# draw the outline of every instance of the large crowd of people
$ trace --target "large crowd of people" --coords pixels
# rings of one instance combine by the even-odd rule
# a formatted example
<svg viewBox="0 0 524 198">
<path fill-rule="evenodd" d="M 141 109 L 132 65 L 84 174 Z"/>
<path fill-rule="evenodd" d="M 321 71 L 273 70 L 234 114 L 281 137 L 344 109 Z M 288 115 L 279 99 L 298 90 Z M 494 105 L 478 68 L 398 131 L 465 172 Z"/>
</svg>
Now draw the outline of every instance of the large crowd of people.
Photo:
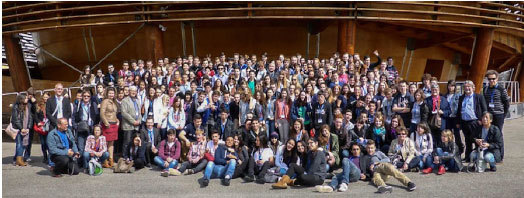
<svg viewBox="0 0 524 198">
<path fill-rule="evenodd" d="M 15 165 L 25 166 L 30 160 L 33 135 L 39 134 L 44 160 L 53 175 L 88 173 L 89 163 L 98 161 L 104 168 L 114 168 L 116 172 L 130 167 L 129 172 L 156 166 L 164 177 L 202 173 L 201 185 L 207 186 L 210 179 L 220 178 L 225 186 L 229 186 L 231 179 L 241 178 L 248 182 L 273 183 L 271 188 L 282 189 L 296 185 L 313 187 L 320 192 L 346 191 L 351 182 L 371 181 L 381 193 L 391 192 L 392 188 L 385 183 L 390 176 L 395 177 L 411 191 L 417 187 L 403 172 L 414 172 L 442 174 L 464 170 L 463 162 L 476 162 L 481 157 L 489 166 L 489 171 L 496 171 L 497 164 L 504 159 L 503 129 L 504 119 L 509 107 L 509 99 L 505 88 L 497 83 L 499 73 L 489 70 L 486 75 L 489 83 L 485 88 L 476 88 L 471 80 L 460 84 L 463 94 L 454 80 L 449 81 L 443 94 L 437 78 L 425 73 L 420 82 L 408 82 L 400 77 L 391 57 L 384 60 L 374 51 L 377 62 L 371 63 L 371 57 L 336 53 L 330 58 L 309 60 L 299 54 L 289 57 L 282 55 L 270 61 L 265 53 L 261 56 L 235 54 L 229 58 L 222 54 L 216 58 L 191 56 L 153 61 L 134 60 L 124 61 L 119 72 L 110 63 L 105 74 L 100 68 L 94 75 L 88 65 L 80 76 L 82 87 L 78 92 L 69 95 L 62 84 L 55 84 L 54 93 L 45 93 L 37 99 L 32 88 L 25 94 L 18 95 L 12 109 L 11 124 L 20 131 L 16 138 Z M 476 94 L 474 89 L 482 89 L 483 94 Z"/>
</svg>

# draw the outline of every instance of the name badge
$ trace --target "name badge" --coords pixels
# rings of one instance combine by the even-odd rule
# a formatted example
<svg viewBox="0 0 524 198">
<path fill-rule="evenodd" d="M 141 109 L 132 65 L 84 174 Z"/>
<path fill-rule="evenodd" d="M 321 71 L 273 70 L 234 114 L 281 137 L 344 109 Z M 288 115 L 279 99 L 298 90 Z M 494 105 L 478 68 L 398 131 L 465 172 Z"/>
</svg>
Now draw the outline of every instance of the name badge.
<svg viewBox="0 0 524 198">
<path fill-rule="evenodd" d="M 322 123 L 322 119 L 319 118 L 318 121 L 319 125 L 320 124 Z"/>
<path fill-rule="evenodd" d="M 495 106 L 494 103 L 489 103 L 489 107 L 492 108 L 496 107 Z"/>
<path fill-rule="evenodd" d="M 283 119 L 285 118 L 285 115 L 283 114 L 282 113 L 280 117 Z"/>
<path fill-rule="evenodd" d="M 436 110 L 431 112 L 433 113 L 431 114 L 437 114 L 438 111 Z"/>
</svg>

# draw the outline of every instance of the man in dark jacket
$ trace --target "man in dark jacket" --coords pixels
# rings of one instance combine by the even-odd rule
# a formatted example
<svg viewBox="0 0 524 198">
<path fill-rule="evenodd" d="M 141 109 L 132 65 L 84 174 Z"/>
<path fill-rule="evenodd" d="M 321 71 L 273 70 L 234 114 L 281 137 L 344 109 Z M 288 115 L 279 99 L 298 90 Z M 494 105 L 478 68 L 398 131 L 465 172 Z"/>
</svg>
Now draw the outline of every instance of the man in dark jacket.
<svg viewBox="0 0 524 198">
<path fill-rule="evenodd" d="M 465 81 L 464 88 L 465 95 L 460 96 L 458 105 L 457 114 L 457 118 L 460 118 L 460 122 L 457 127 L 462 129 L 465 137 L 465 148 L 466 146 L 465 157 L 466 161 L 469 162 L 472 150 L 472 146 L 473 142 L 478 130 L 480 129 L 482 114 L 487 111 L 486 103 L 485 102 L 484 97 L 478 94 L 474 93 L 475 87 L 472 81 L 467 80 L 469 81 Z"/>
<path fill-rule="evenodd" d="M 116 86 L 118 81 L 118 74 L 115 70 L 113 65 L 111 64 L 109 64 L 108 67 L 108 72 L 104 77 L 104 82 L 105 86 Z"/>
<path fill-rule="evenodd" d="M 83 153 L 85 148 L 85 144 L 88 136 L 93 133 L 92 130 L 92 126 L 97 123 L 99 123 L 99 114 L 98 109 L 95 103 L 91 101 L 91 96 L 89 91 L 82 91 L 82 100 L 79 104 L 75 105 L 72 118 L 73 129 L 75 130 L 76 137 L 76 141 L 80 153 Z M 81 159 L 80 162 L 84 162 Z M 81 166 L 84 163 L 80 163 Z"/>
<path fill-rule="evenodd" d="M 499 75 L 497 71 L 493 70 L 489 70 L 486 72 L 486 76 L 489 82 L 489 86 L 485 88 L 483 92 L 486 103 L 488 103 L 488 110 L 493 116 L 493 124 L 499 128 L 502 134 L 503 130 L 504 120 L 509 110 L 509 105 L 510 99 L 506 90 L 506 89 L 498 84 L 498 77 Z M 505 158 L 504 157 L 504 144 L 502 144 L 501 151 L 501 159 Z"/>
<path fill-rule="evenodd" d="M 55 95 L 49 98 L 46 103 L 46 113 L 48 120 L 49 118 L 50 126 L 50 130 L 54 130 L 57 126 L 57 120 L 60 118 L 64 118 L 68 121 L 71 117 L 72 113 L 71 107 L 71 103 L 69 97 L 64 97 L 63 93 L 64 89 L 62 84 L 60 83 L 59 83 L 55 85 Z"/>
<path fill-rule="evenodd" d="M 474 137 L 475 145 L 477 149 L 471 153 L 471 161 L 476 161 L 479 155 L 478 151 L 480 150 L 483 155 L 485 161 L 489 163 L 491 171 L 496 171 L 496 163 L 501 162 L 502 134 L 497 126 L 491 124 L 493 117 L 492 113 L 487 112 L 482 115 L 482 127 L 479 133 Z"/>
<path fill-rule="evenodd" d="M 219 131 L 219 136 L 221 140 L 225 141 L 227 137 L 233 136 L 236 135 L 236 131 L 234 129 L 234 125 L 232 121 L 228 119 L 229 115 L 229 111 L 224 107 L 222 107 L 220 111 L 220 119 L 216 120 L 215 129 L 215 130 Z"/>
<path fill-rule="evenodd" d="M 161 140 L 159 129 L 152 127 L 154 126 L 154 122 L 152 117 L 148 117 L 146 121 L 146 127 L 141 129 L 140 132 L 140 136 L 142 140 L 142 143 L 145 147 L 145 152 L 146 166 L 149 167 L 151 166 L 151 162 L 154 157 L 158 154 L 158 147 Z"/>
<path fill-rule="evenodd" d="M 313 124 L 315 127 L 315 137 L 318 137 L 318 134 L 320 134 L 320 127 L 325 124 L 331 126 L 333 120 L 333 116 L 332 112 L 331 105 L 326 103 L 325 100 L 326 102 L 325 96 L 323 92 L 319 92 L 318 95 L 318 103 L 313 106 Z"/>
</svg>

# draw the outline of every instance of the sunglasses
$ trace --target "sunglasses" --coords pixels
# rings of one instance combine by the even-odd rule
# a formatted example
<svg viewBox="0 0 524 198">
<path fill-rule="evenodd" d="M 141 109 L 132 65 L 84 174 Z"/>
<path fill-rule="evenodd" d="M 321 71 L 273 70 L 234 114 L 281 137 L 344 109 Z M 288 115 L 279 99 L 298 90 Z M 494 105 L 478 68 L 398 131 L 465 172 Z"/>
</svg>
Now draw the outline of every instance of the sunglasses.
<svg viewBox="0 0 524 198">
<path fill-rule="evenodd" d="M 397 134 L 400 136 L 408 135 L 405 133 L 399 133 L 401 134 Z"/>
<path fill-rule="evenodd" d="M 89 98 L 91 96 L 87 95 L 82 96 L 85 98 Z"/>
<path fill-rule="evenodd" d="M 489 81 L 496 80 L 496 78 L 488 78 Z"/>
</svg>

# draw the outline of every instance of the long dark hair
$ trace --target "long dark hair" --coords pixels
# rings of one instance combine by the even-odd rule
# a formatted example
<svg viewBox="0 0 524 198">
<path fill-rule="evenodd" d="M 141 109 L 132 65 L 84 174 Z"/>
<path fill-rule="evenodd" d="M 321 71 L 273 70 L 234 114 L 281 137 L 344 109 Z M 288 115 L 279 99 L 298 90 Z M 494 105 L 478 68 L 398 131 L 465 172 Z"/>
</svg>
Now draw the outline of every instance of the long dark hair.
<svg viewBox="0 0 524 198">
<path fill-rule="evenodd" d="M 258 136 L 257 139 L 259 139 L 260 144 L 259 145 L 257 148 L 268 148 L 268 138 L 265 136 Z"/>
<path fill-rule="evenodd" d="M 292 163 L 296 163 L 298 158 L 297 151 L 297 142 L 292 138 L 291 138 L 287 140 L 286 143 L 283 148 L 283 162 L 288 165 Z M 288 152 L 287 147 L 287 143 L 289 143 L 291 141 L 295 142 L 295 145 L 290 152 L 289 150 Z"/>
</svg>

